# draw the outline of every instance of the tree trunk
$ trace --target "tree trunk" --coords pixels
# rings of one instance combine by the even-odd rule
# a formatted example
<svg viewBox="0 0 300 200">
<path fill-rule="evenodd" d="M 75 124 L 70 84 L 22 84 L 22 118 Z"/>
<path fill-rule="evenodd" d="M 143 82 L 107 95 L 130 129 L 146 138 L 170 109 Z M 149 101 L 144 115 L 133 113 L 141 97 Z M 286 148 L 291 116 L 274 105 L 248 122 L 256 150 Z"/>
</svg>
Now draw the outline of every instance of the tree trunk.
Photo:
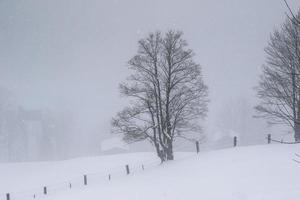
<svg viewBox="0 0 300 200">
<path fill-rule="evenodd" d="M 174 160 L 173 148 L 173 144 L 172 140 L 168 140 L 168 146 L 166 150 L 166 159 L 169 160 Z"/>
<path fill-rule="evenodd" d="M 155 146 L 156 152 L 158 157 L 160 158 L 162 164 L 165 160 L 165 157 L 162 150 L 161 151 L 158 143 L 156 143 Z"/>
<path fill-rule="evenodd" d="M 294 134 L 295 142 L 300 142 L 300 124 L 299 123 L 295 123 L 295 130 L 294 128 L 295 133 Z"/>
<path fill-rule="evenodd" d="M 298 103 L 297 116 L 295 117 L 294 124 L 294 134 L 295 142 L 300 142 L 300 100 Z"/>
<path fill-rule="evenodd" d="M 300 119 L 296 119 L 294 125 L 294 134 L 295 142 L 300 142 L 300 122 L 299 124 L 300 120 L 299 122 Z"/>
</svg>

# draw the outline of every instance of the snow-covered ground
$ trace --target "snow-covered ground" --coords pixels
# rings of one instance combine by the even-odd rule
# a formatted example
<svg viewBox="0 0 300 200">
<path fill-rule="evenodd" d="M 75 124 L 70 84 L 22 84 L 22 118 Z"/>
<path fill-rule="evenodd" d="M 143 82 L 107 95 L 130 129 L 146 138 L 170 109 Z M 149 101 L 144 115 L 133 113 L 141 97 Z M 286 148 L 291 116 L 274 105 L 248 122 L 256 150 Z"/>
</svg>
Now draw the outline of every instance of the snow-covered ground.
<svg viewBox="0 0 300 200">
<path fill-rule="evenodd" d="M 153 153 L 137 153 L 75 159 L 66 161 L 4 164 L 0 164 L 0 199 L 4 199 L 6 191 L 11 193 L 11 200 L 18 199 L 33 199 L 33 194 L 36 194 L 36 199 L 63 200 L 97 200 L 101 199 L 110 200 L 177 200 L 194 199 L 217 200 L 281 200 L 285 199 L 296 200 L 300 199 L 300 164 L 291 160 L 296 158 L 295 153 L 300 153 L 300 145 L 268 145 L 241 147 L 233 148 L 201 153 L 197 155 L 193 153 L 177 153 L 177 160 L 161 165 Z M 88 185 L 83 187 L 83 173 L 88 175 Z M 132 174 L 125 175 L 125 164 L 129 164 Z M 48 195 L 42 195 L 42 188 L 45 184 L 48 188 Z M 68 182 L 72 182 L 72 189 L 68 188 Z M 111 174 L 112 181 L 108 181 L 108 174 Z M 141 164 L 144 164 L 145 170 L 142 170 Z"/>
</svg>

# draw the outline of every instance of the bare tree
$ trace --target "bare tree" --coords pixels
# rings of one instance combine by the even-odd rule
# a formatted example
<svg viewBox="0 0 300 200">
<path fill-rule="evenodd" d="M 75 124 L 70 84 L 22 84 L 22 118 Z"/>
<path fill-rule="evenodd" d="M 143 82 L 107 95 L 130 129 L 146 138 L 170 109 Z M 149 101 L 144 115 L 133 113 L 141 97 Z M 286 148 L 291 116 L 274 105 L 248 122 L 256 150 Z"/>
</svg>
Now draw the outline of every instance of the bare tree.
<svg viewBox="0 0 300 200">
<path fill-rule="evenodd" d="M 260 82 L 257 88 L 258 97 L 260 98 L 261 102 L 256 108 L 259 114 L 259 116 L 268 118 L 270 123 L 283 123 L 291 127 L 295 133 L 294 137 L 296 142 L 300 142 L 300 62 L 300 27 L 295 25 L 295 23 L 288 18 L 282 26 L 280 30 L 277 30 L 271 35 L 269 43 L 265 50 L 267 57 L 265 65 L 263 65 L 263 73 L 260 78 Z M 300 12 L 295 16 L 297 20 L 299 20 Z"/>
<path fill-rule="evenodd" d="M 290 15 L 288 14 L 286 14 L 288 18 L 289 18 L 291 22 L 295 24 L 296 26 L 300 26 L 300 21 L 295 15 L 289 5 L 287 1 L 285 0 L 284 1 L 284 2 L 289 11 Z"/>
<path fill-rule="evenodd" d="M 112 119 L 113 130 L 124 133 L 124 140 L 128 142 L 134 142 L 148 139 L 154 146 L 161 161 L 174 159 L 173 152 L 173 143 L 176 137 L 180 137 L 186 134 L 194 133 L 195 135 L 200 134 L 200 128 L 198 120 L 206 115 L 208 101 L 207 96 L 208 90 L 203 81 L 200 66 L 193 61 L 194 54 L 192 50 L 188 49 L 186 41 L 182 39 L 182 32 L 170 31 L 163 35 L 159 32 L 149 34 L 147 38 L 143 39 L 138 42 L 138 53 L 129 62 L 129 67 L 134 73 L 128 78 L 126 82 L 120 85 L 121 94 L 133 100 L 130 106 L 118 113 L 116 117 Z"/>
</svg>

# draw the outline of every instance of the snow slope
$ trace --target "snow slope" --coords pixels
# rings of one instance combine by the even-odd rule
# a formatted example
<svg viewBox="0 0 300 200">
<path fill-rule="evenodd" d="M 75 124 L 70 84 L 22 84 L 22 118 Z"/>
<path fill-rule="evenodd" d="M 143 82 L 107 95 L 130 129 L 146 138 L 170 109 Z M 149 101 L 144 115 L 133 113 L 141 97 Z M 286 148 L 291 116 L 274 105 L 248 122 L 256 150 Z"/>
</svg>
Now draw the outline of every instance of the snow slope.
<svg viewBox="0 0 300 200">
<path fill-rule="evenodd" d="M 14 190 L 19 191 L 49 183 L 58 184 L 60 180 L 61 187 L 56 190 L 50 187 L 48 196 L 38 194 L 35 199 L 64 200 L 97 200 L 101 199 L 110 200 L 175 200 L 194 199 L 217 200 L 280 200 L 284 199 L 295 200 L 300 198 L 300 164 L 293 161 L 294 153 L 300 153 L 300 145 L 269 145 L 240 147 L 202 153 L 198 155 L 188 153 L 184 154 L 178 154 L 179 158 L 175 161 L 161 165 L 152 153 L 139 153 L 76 159 L 67 161 L 55 162 L 0 164 L 0 193 Z M 76 180 L 72 177 L 78 177 L 78 184 L 71 189 L 67 188 L 65 180 Z M 80 174 L 88 173 L 88 186 L 83 186 Z M 124 164 L 129 164 L 133 173 L 125 176 Z M 111 172 L 112 168 L 117 169 L 110 182 L 107 178 L 107 174 Z M 12 199 L 24 199 L 24 196 L 11 192 Z M 140 164 L 145 162 L 145 171 L 141 170 Z M 31 195 L 26 197 L 32 199 Z M 99 176 L 92 176 L 98 174 Z"/>
</svg>

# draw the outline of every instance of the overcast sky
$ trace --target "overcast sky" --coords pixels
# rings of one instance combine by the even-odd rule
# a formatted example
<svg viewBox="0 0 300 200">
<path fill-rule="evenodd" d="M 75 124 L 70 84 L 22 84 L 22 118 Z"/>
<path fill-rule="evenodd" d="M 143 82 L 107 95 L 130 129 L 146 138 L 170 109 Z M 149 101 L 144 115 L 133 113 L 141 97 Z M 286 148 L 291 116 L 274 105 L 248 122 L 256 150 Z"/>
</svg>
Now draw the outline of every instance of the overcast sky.
<svg viewBox="0 0 300 200">
<path fill-rule="evenodd" d="M 71 110 L 80 121 L 80 126 L 83 132 L 92 132 L 96 134 L 108 134 L 110 129 L 110 119 L 122 106 L 123 99 L 118 95 L 118 84 L 129 74 L 126 63 L 137 51 L 137 41 L 147 35 L 150 31 L 174 29 L 184 31 L 184 37 L 196 54 L 195 60 L 202 65 L 204 77 L 210 92 L 210 100 L 208 121 L 209 126 L 214 126 L 220 109 L 241 98 L 246 99 L 254 106 L 255 100 L 255 93 L 252 88 L 257 84 L 260 68 L 264 61 L 265 55 L 263 49 L 267 44 L 270 33 L 284 21 L 286 8 L 282 0 L 225 0 L 221 1 L 201 0 L 170 0 L 166 1 L 160 0 L 110 0 L 0 0 L 0 86 L 5 87 L 14 93 L 19 104 L 27 108 L 56 109 L 62 108 Z M 296 11 L 300 6 L 300 0 L 289 0 L 291 7 Z"/>
</svg>

